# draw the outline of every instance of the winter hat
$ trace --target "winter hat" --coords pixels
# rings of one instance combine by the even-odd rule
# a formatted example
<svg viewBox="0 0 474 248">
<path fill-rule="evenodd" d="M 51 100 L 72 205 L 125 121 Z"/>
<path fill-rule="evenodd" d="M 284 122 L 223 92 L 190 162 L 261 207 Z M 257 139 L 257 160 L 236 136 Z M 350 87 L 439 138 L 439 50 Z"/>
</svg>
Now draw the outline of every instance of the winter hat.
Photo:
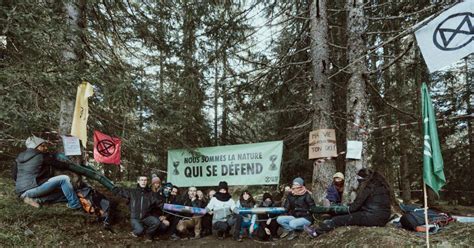
<svg viewBox="0 0 474 248">
<path fill-rule="evenodd" d="M 344 175 L 340 172 L 338 172 L 333 175 L 334 180 L 335 178 L 339 178 L 343 180 L 344 180 Z"/>
<path fill-rule="evenodd" d="M 267 199 L 269 199 L 273 201 L 272 197 L 270 193 L 267 192 L 263 194 L 263 196 L 262 200 L 265 201 Z"/>
<path fill-rule="evenodd" d="M 297 185 L 303 186 L 304 184 L 304 180 L 300 177 L 298 177 L 294 179 L 292 183 L 295 184 L 299 184 Z"/>
<path fill-rule="evenodd" d="M 367 168 L 362 168 L 364 169 L 359 170 L 357 174 L 361 179 L 366 179 L 372 176 L 373 172 L 371 169 Z"/>
<path fill-rule="evenodd" d="M 32 136 L 28 138 L 25 143 L 27 148 L 35 149 L 43 143 L 47 142 L 43 139 L 35 136 Z"/>
<path fill-rule="evenodd" d="M 219 181 L 218 188 L 218 192 L 221 188 L 222 189 L 228 190 L 228 185 L 226 181 L 221 181 L 220 183 Z"/>
<path fill-rule="evenodd" d="M 153 184 L 159 182 L 161 182 L 161 180 L 156 174 L 152 174 L 151 184 L 152 183 Z"/>
</svg>

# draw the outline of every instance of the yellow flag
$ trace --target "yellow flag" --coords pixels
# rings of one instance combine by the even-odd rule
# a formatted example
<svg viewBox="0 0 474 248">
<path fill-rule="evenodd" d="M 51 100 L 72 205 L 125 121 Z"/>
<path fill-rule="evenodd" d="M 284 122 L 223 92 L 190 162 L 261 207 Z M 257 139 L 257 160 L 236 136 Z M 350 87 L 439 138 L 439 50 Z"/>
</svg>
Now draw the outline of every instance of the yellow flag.
<svg viewBox="0 0 474 248">
<path fill-rule="evenodd" d="M 78 87 L 76 98 L 75 108 L 74 113 L 72 124 L 71 135 L 79 138 L 82 142 L 83 147 L 85 148 L 87 143 L 87 130 L 88 108 L 88 98 L 93 95 L 93 89 L 92 85 L 87 82 L 82 82 Z"/>
</svg>

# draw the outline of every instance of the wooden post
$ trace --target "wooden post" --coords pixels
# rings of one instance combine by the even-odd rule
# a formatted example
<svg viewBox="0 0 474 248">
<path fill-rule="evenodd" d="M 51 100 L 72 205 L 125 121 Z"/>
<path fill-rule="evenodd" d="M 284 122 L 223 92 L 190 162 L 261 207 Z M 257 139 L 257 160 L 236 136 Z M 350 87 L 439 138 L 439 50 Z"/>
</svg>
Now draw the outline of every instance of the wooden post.
<svg viewBox="0 0 474 248">
<path fill-rule="evenodd" d="M 426 240 L 426 244 L 428 248 L 430 247 L 429 239 L 429 235 L 428 218 L 428 212 L 427 214 L 428 208 L 428 201 L 426 185 L 427 184 L 423 183 L 424 199 L 424 212 L 425 218 Z"/>
</svg>

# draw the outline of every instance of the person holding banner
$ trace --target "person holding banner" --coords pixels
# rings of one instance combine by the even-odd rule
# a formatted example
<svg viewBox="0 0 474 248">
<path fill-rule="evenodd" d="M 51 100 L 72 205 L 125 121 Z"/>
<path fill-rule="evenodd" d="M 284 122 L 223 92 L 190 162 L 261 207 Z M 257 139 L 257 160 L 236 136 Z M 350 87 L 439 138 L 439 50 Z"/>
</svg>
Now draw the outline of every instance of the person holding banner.
<svg viewBox="0 0 474 248">
<path fill-rule="evenodd" d="M 234 239 L 237 235 L 237 241 L 242 241 L 242 234 L 246 231 L 248 231 L 248 237 L 252 237 L 253 232 L 255 231 L 258 226 L 255 222 L 256 218 L 256 214 L 246 214 L 242 215 L 237 213 L 236 220 L 234 228 Z M 236 205 L 236 209 L 245 208 L 253 208 L 256 206 L 256 202 L 249 191 L 245 190 L 241 194 L 239 199 Z"/>
<path fill-rule="evenodd" d="M 304 185 L 304 180 L 300 177 L 293 179 L 291 190 L 283 206 L 287 211 L 291 215 L 287 216 L 279 216 L 276 221 L 283 227 L 284 231 L 280 237 L 283 238 L 287 237 L 288 240 L 294 240 L 298 235 L 295 231 L 303 230 L 304 226 L 310 225 L 313 221 L 313 217 L 309 211 L 315 204 L 313 198 Z"/>
<path fill-rule="evenodd" d="M 257 221 L 253 221 L 252 225 L 258 221 L 258 226 L 255 228 L 257 229 L 256 233 L 258 238 L 263 241 L 277 241 L 277 236 L 278 224 L 275 219 L 277 215 L 269 213 L 263 214 L 257 214 Z M 259 207 L 268 208 L 272 207 L 276 207 L 276 206 L 270 193 L 267 192 L 263 194 L 262 202 L 257 206 Z"/>
<path fill-rule="evenodd" d="M 147 185 L 148 180 L 146 176 L 139 176 L 137 180 L 137 188 L 124 188 L 116 187 L 111 191 L 115 194 L 129 200 L 130 215 L 132 228 L 131 236 L 136 237 L 146 234 L 147 241 L 153 241 L 154 236 L 160 225 L 160 219 L 152 215 L 152 210 L 161 205 L 160 201 Z"/>
<path fill-rule="evenodd" d="M 220 181 L 218 187 L 218 191 L 210 201 L 206 207 L 207 210 L 213 217 L 212 221 L 213 229 L 217 231 L 218 239 L 224 239 L 226 235 L 230 230 L 230 229 L 235 223 L 235 218 L 233 218 L 232 214 L 235 208 L 235 203 L 228 191 L 228 184 L 224 181 Z M 234 232 L 234 239 L 238 240 L 238 236 L 239 232 Z"/>
<path fill-rule="evenodd" d="M 201 222 L 203 216 L 183 213 L 181 214 L 189 218 L 180 219 L 177 225 L 177 231 L 183 235 L 186 239 L 188 236 L 188 229 L 193 227 L 194 231 L 194 236 L 190 239 L 199 239 L 201 236 Z M 187 206 L 198 208 L 205 208 L 205 202 L 197 198 L 197 191 L 196 187 L 189 187 L 188 190 L 187 195 L 185 199 L 182 203 L 182 205 Z"/>
<path fill-rule="evenodd" d="M 51 154 L 47 152 L 48 148 L 45 140 L 35 136 L 30 136 L 25 143 L 27 149 L 19 154 L 12 172 L 13 179 L 15 180 L 15 191 L 24 202 L 34 207 L 39 208 L 41 203 L 46 202 L 56 202 L 66 197 L 67 201 L 67 207 L 73 209 L 83 209 L 71 183 L 69 176 L 63 175 L 53 176 L 52 171 L 53 168 L 66 168 L 67 164 L 58 160 Z"/>
</svg>

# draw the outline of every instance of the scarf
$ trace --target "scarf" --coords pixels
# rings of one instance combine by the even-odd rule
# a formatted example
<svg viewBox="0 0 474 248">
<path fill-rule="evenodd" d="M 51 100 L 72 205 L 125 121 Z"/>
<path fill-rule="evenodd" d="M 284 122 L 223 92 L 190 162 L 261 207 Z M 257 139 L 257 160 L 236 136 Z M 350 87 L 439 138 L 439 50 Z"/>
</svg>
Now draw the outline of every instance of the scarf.
<svg viewBox="0 0 474 248">
<path fill-rule="evenodd" d="M 293 186 L 291 189 L 291 193 L 294 195 L 301 196 L 299 195 L 304 195 L 307 191 L 306 187 L 304 186 Z"/>
<path fill-rule="evenodd" d="M 218 200 L 224 202 L 228 201 L 231 197 L 232 196 L 228 193 L 224 193 L 219 192 L 215 193 L 214 197 Z"/>
</svg>

